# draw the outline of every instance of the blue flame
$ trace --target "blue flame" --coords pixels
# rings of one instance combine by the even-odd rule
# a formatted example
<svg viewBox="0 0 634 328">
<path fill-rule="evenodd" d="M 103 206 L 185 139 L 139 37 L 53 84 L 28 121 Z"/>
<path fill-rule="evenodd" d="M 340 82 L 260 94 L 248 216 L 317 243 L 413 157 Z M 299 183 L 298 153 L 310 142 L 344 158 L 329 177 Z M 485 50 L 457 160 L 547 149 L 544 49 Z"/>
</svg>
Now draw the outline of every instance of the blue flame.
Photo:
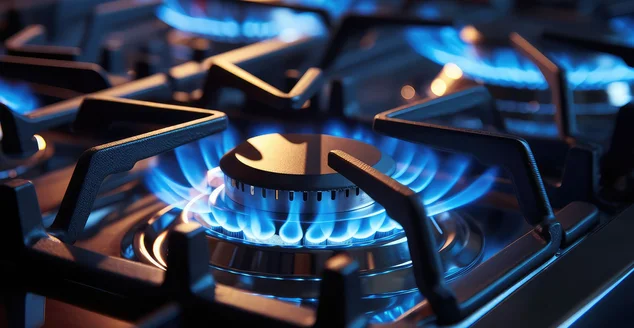
<svg viewBox="0 0 634 328">
<path fill-rule="evenodd" d="M 218 166 L 221 156 L 247 138 L 265 133 L 289 133 L 293 132 L 320 133 L 355 139 L 375 146 L 395 160 L 397 168 L 391 177 L 409 187 L 420 195 L 430 217 L 464 206 L 481 197 L 491 188 L 497 173 L 496 169 L 489 169 L 469 184 L 465 178 L 469 165 L 469 159 L 462 156 L 442 157 L 425 147 L 393 138 L 378 135 L 361 125 L 351 128 L 334 119 L 319 127 L 308 125 L 293 129 L 280 125 L 254 125 L 243 135 L 231 126 L 227 131 L 178 148 L 172 154 L 160 157 L 145 179 L 148 187 L 160 200 L 183 209 L 193 219 L 225 238 L 232 238 L 248 243 L 291 246 L 318 247 L 359 245 L 399 233 L 402 229 L 398 223 L 387 216 L 384 209 L 376 203 L 357 209 L 345 212 L 332 213 L 324 209 L 315 214 L 305 214 L 292 207 L 301 205 L 299 201 L 292 201 L 289 213 L 260 211 L 237 204 L 225 196 L 223 175 Z"/>
<path fill-rule="evenodd" d="M 634 16 L 630 15 L 630 16 L 615 17 L 610 20 L 610 26 L 615 33 L 619 36 L 619 40 L 634 47 L 634 36 L 631 32 L 634 28 Z"/>
<path fill-rule="evenodd" d="M 38 100 L 29 87 L 25 84 L 11 83 L 1 80 L 0 81 L 0 103 L 4 104 L 12 110 L 21 114 L 25 114 L 32 111 L 38 107 Z"/>
<path fill-rule="evenodd" d="M 301 13 L 285 8 L 251 8 L 247 5 L 235 4 L 228 2 L 202 2 L 179 0 L 164 0 L 164 4 L 157 9 L 157 17 L 169 25 L 177 29 L 188 32 L 203 35 L 215 40 L 230 42 L 251 42 L 278 37 L 288 41 L 292 41 L 302 36 L 313 36 L 325 33 L 325 27 L 316 14 L 308 13 Z"/>
<path fill-rule="evenodd" d="M 535 89 L 547 89 L 547 83 L 537 67 L 528 59 L 509 46 L 503 46 L 491 48 L 469 44 L 461 39 L 459 29 L 452 27 L 440 28 L 413 28 L 408 30 L 406 34 L 410 45 L 421 55 L 441 65 L 453 63 L 460 67 L 466 75 L 472 78 L 482 80 L 488 83 L 508 87 Z M 553 51 L 549 53 L 556 62 L 566 70 L 569 84 L 573 89 L 584 90 L 602 88 L 613 82 L 634 80 L 634 70 L 628 66 L 619 58 L 607 54 L 574 50 L 568 51 Z"/>
<path fill-rule="evenodd" d="M 393 297 L 390 302 L 391 304 L 387 306 L 385 310 L 377 313 L 372 314 L 370 318 L 370 323 L 388 323 L 396 321 L 400 317 L 408 311 L 418 304 L 423 301 L 422 295 L 418 292 L 413 292 L 405 294 L 399 296 Z"/>
</svg>

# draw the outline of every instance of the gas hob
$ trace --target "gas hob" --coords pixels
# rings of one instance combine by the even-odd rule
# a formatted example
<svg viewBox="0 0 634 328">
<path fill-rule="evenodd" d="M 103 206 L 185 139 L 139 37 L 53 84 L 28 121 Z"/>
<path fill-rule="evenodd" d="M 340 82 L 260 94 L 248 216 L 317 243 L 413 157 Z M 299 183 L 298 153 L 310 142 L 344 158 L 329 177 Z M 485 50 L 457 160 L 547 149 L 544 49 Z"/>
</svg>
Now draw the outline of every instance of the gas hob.
<svg viewBox="0 0 634 328">
<path fill-rule="evenodd" d="M 615 324 L 630 321 L 631 262 L 629 232 L 634 221 L 632 113 L 634 5 L 628 1 L 337 1 L 35 0 L 0 4 L 0 145 L 0 198 L 6 222 L 1 271 L 9 277 L 2 289 L 1 324 L 8 326 L 191 326 L 238 323 L 291 327 L 465 326 L 586 326 Z"/>
</svg>

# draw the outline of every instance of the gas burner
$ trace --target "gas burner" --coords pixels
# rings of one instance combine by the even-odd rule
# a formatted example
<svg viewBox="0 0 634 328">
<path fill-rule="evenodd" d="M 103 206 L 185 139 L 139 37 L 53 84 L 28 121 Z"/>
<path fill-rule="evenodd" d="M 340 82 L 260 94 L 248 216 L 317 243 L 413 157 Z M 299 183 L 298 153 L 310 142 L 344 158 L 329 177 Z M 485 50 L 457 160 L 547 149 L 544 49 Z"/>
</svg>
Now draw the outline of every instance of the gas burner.
<svg viewBox="0 0 634 328">
<path fill-rule="evenodd" d="M 39 167 L 49 159 L 53 154 L 53 147 L 47 144 L 44 138 L 39 135 L 35 135 L 34 137 L 38 147 L 37 151 L 29 156 L 21 157 L 11 156 L 0 152 L 0 180 L 16 177 L 27 173 Z M 27 84 L 16 83 L 0 80 L 0 106 L 5 106 L 9 110 L 23 114 L 29 113 L 38 107 L 38 99 Z M 0 141 L 3 136 L 1 125 L 0 127 Z"/>
<path fill-rule="evenodd" d="M 325 27 L 316 14 L 298 12 L 288 8 L 272 6 L 264 6 L 253 3 L 234 1 L 203 1 L 181 0 L 164 0 L 164 4 L 157 10 L 157 16 L 167 24 L 179 30 L 196 34 L 221 42 L 240 43 L 248 43 L 278 37 L 290 41 L 302 36 L 310 36 L 319 35 L 325 32 Z M 310 6 L 315 1 L 302 1 L 302 5 Z M 345 3 L 340 5 L 345 7 Z"/>
<path fill-rule="evenodd" d="M 509 45 L 501 46 L 478 45 L 469 40 L 477 37 L 478 32 L 474 26 L 466 26 L 462 28 L 447 27 L 437 28 L 421 28 L 411 29 L 407 35 L 411 45 L 422 55 L 442 65 L 452 63 L 458 66 L 468 77 L 496 86 L 533 90 L 546 90 L 548 86 L 543 76 L 535 65 L 531 61 L 520 54 Z M 621 60 L 611 55 L 581 51 L 554 49 L 551 53 L 552 57 L 568 72 L 568 79 L 571 86 L 576 90 L 600 90 L 607 87 L 616 82 L 630 82 L 634 80 L 634 69 L 630 68 Z"/>
<path fill-rule="evenodd" d="M 228 198 L 244 206 L 266 211 L 278 212 L 323 213 L 349 211 L 374 203 L 366 194 L 328 166 L 327 161 L 328 150 L 336 149 L 343 150 L 354 155 L 383 173 L 392 174 L 395 169 L 395 162 L 388 156 L 384 155 L 375 147 L 356 140 L 325 135 L 313 134 L 270 134 L 249 139 L 223 156 L 220 162 L 220 168 L 225 175 L 226 194 Z"/>
<path fill-rule="evenodd" d="M 282 127 L 274 134 L 275 126 L 261 126 L 251 130 L 257 135 L 241 142 L 243 133 L 231 128 L 223 133 L 177 149 L 172 156 L 167 154 L 159 158 L 147 180 L 148 187 L 161 199 L 170 204 L 161 211 L 129 232 L 122 245 L 123 256 L 165 268 L 169 246 L 165 242 L 169 227 L 182 222 L 195 222 L 206 228 L 208 243 L 211 251 L 210 266 L 216 280 L 257 294 L 312 303 L 319 293 L 319 275 L 329 257 L 344 250 L 361 264 L 362 284 L 368 310 L 375 309 L 395 295 L 411 293 L 415 288 L 407 243 L 402 227 L 387 215 L 384 208 L 375 202 L 348 180 L 329 168 L 325 158 L 330 150 L 342 149 L 418 192 L 427 209 L 438 251 L 443 262 L 447 279 L 454 279 L 479 262 L 485 252 L 485 234 L 481 224 L 470 213 L 459 208 L 484 195 L 490 188 L 496 175 L 496 168 L 486 170 L 470 184 L 465 177 L 469 161 L 459 156 L 445 158 L 421 146 L 374 134 L 362 127 L 348 127 L 337 122 L 328 122 L 321 126 Z"/>
<path fill-rule="evenodd" d="M 218 170 L 210 170 L 207 175 L 208 184 L 213 190 L 189 201 L 184 209 L 184 217 L 197 222 L 223 236 L 244 242 L 276 246 L 304 247 L 357 246 L 396 234 L 401 230 L 369 196 L 327 165 L 328 151 L 335 149 L 350 151 L 383 173 L 392 175 L 395 171 L 394 160 L 373 146 L 357 140 L 319 134 L 281 134 L 275 133 L 250 138 L 225 154 L 220 160 Z M 218 181 L 225 181 L 219 186 Z"/>
<path fill-rule="evenodd" d="M 502 13 L 486 6 L 472 5 L 474 10 L 457 7 L 445 7 L 436 3 L 429 3 L 419 9 L 419 15 L 426 17 L 442 17 L 454 11 L 462 9 L 457 20 L 462 24 L 452 27 L 428 28 L 411 28 L 406 33 L 406 37 L 414 50 L 423 56 L 441 65 L 450 65 L 459 67 L 465 78 L 487 85 L 492 95 L 498 100 L 498 109 L 503 111 L 507 122 L 506 127 L 509 131 L 525 135 L 556 136 L 557 130 L 552 122 L 555 109 L 550 102 L 551 97 L 546 79 L 535 64 L 512 47 L 509 40 L 510 33 L 517 32 L 533 41 L 538 40 L 544 29 L 585 31 L 589 34 L 596 33 L 612 34 L 621 39 L 630 39 L 624 31 L 631 30 L 632 24 L 631 20 L 620 18 L 602 21 L 586 19 L 580 16 L 570 20 L 560 20 L 543 13 L 555 10 L 546 6 L 536 13 L 532 11 L 522 11 Z M 620 107 L 631 101 L 634 81 L 634 70 L 621 59 L 612 55 L 545 43 L 543 50 L 555 63 L 565 70 L 569 88 L 573 93 L 575 115 L 579 116 L 580 130 L 599 141 L 609 138 L 610 122 L 597 127 L 597 119 L 605 121 L 612 119 Z M 446 88 L 442 88 L 441 94 L 447 92 Z"/>
<path fill-rule="evenodd" d="M 192 218 L 218 234 L 244 242 L 270 246 L 299 247 L 325 247 L 345 245 L 353 246 L 399 233 L 402 229 L 394 220 L 385 217 L 384 209 L 376 204 L 362 191 L 328 168 L 324 156 L 329 150 L 344 148 L 356 154 L 377 168 L 419 193 L 430 217 L 461 207 L 486 194 L 497 175 L 495 168 L 488 169 L 468 185 L 466 176 L 469 160 L 461 156 L 443 157 L 421 146 L 374 134 L 361 127 L 349 128 L 334 122 L 329 122 L 318 128 L 311 126 L 298 127 L 293 131 L 283 129 L 277 134 L 270 134 L 274 126 L 254 128 L 254 134 L 268 133 L 243 142 L 242 132 L 231 128 L 226 132 L 180 148 L 160 158 L 146 180 L 150 190 L 163 201 L 190 212 Z M 281 148 L 270 147 L 269 143 L 280 144 L 285 151 L 279 152 Z"/>
</svg>

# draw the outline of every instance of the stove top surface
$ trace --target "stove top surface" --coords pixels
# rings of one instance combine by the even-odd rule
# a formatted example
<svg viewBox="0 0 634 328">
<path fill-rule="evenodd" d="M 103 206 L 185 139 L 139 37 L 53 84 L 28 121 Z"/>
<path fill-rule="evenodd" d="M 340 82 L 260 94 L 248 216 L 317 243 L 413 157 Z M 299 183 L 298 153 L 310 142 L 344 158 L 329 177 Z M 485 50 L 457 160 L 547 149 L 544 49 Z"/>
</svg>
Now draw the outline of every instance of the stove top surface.
<svg viewBox="0 0 634 328">
<path fill-rule="evenodd" d="M 321 326 L 586 326 L 628 320 L 631 262 L 626 228 L 634 219 L 631 205 L 634 199 L 631 92 L 634 78 L 631 31 L 634 17 L 630 1 L 332 1 L 36 0 L 0 4 L 0 199 L 7 220 L 0 270 L 11 278 L 2 290 L 0 319 L 5 326 L 183 326 L 237 322 L 296 327 Z"/>
</svg>

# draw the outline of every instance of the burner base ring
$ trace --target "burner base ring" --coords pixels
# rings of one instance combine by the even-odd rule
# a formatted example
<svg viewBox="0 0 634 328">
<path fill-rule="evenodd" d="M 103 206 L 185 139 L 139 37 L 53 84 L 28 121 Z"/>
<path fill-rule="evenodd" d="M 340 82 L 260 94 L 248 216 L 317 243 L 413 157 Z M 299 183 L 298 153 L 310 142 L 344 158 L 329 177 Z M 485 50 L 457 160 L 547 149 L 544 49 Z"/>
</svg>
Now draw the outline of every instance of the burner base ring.
<svg viewBox="0 0 634 328">
<path fill-rule="evenodd" d="M 319 275 L 326 260 L 336 252 L 344 250 L 360 264 L 360 278 L 364 297 L 372 298 L 378 295 L 388 295 L 411 292 L 416 290 L 406 239 L 402 232 L 362 247 L 340 247 L 313 249 L 299 247 L 295 248 L 238 243 L 213 231 L 209 231 L 208 238 L 210 249 L 210 268 L 217 282 L 246 290 L 253 293 L 287 299 L 299 299 L 308 301 L 318 298 L 320 279 Z M 478 263 L 481 258 L 484 245 L 484 239 L 481 231 L 473 219 L 457 212 L 437 216 L 438 224 L 448 233 L 439 249 L 446 270 L 446 279 L 450 280 L 460 275 Z M 144 222 L 131 232 L 135 236 L 126 240 L 133 240 L 132 245 L 122 245 L 123 255 L 165 269 L 168 247 L 165 242 L 169 227 L 187 220 L 179 208 L 171 206 L 164 209 L 150 220 Z"/>
</svg>

